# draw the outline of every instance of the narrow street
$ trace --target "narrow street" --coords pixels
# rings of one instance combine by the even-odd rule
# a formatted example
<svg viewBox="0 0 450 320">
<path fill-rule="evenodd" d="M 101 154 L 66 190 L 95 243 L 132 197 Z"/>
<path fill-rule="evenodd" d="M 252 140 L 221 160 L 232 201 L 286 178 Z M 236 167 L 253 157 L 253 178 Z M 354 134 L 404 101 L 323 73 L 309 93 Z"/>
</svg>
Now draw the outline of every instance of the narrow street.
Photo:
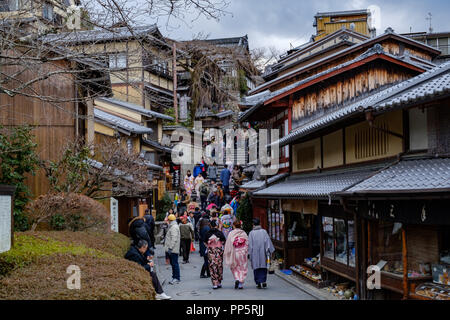
<svg viewBox="0 0 450 320">
<path fill-rule="evenodd" d="M 181 283 L 174 285 L 168 283 L 171 279 L 171 266 L 165 264 L 165 258 L 162 244 L 158 245 L 156 250 L 157 260 L 157 270 L 159 278 L 163 286 L 164 291 L 175 300 L 193 300 L 197 299 L 204 300 L 315 300 L 314 297 L 302 291 L 275 275 L 268 274 L 268 285 L 267 289 L 257 289 L 253 279 L 253 272 L 249 264 L 249 272 L 243 290 L 235 290 L 233 277 L 229 268 L 224 265 L 224 278 L 221 289 L 213 290 L 210 278 L 202 280 L 199 276 L 203 260 L 200 256 L 198 250 L 198 244 L 196 244 L 196 251 L 190 254 L 190 264 L 181 264 L 182 258 L 179 259 L 180 263 Z"/>
</svg>

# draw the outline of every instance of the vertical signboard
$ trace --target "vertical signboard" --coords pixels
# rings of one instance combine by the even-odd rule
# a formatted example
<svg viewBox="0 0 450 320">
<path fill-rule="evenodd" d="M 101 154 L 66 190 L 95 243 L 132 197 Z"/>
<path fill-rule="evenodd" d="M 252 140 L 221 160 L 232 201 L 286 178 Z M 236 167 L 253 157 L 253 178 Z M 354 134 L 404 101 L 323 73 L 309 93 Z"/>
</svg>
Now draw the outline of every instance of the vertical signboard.
<svg viewBox="0 0 450 320">
<path fill-rule="evenodd" d="M 118 200 L 112 197 L 110 199 L 111 223 L 111 230 L 115 232 L 119 232 L 119 226 L 118 207 Z"/>
<path fill-rule="evenodd" d="M 8 195 L 0 195 L 0 253 L 5 252 L 11 249 L 12 241 L 12 216 L 11 212 L 12 208 L 12 196 Z"/>
</svg>

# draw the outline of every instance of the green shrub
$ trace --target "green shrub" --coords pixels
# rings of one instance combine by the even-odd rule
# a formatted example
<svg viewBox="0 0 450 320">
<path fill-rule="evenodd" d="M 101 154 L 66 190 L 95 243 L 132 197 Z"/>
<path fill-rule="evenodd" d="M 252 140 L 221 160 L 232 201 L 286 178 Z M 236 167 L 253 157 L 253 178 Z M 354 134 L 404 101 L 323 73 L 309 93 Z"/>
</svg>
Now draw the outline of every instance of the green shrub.
<svg viewBox="0 0 450 320">
<path fill-rule="evenodd" d="M 15 235 L 15 242 L 13 248 L 9 251 L 0 254 L 0 276 L 5 275 L 17 268 L 21 268 L 27 266 L 38 258 L 44 256 L 49 256 L 57 254 L 63 254 L 67 253 L 75 255 L 89 255 L 99 257 L 109 257 L 113 255 L 95 249 L 89 248 L 83 245 L 77 245 L 65 242 L 58 241 L 46 236 L 31 236 L 23 234 Z"/>
</svg>

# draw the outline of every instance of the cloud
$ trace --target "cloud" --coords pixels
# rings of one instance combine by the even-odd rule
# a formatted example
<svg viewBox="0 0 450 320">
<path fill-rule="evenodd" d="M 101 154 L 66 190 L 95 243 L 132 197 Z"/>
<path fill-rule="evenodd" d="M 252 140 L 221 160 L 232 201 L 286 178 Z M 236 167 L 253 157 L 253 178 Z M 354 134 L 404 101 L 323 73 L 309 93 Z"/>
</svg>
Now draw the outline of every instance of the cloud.
<svg viewBox="0 0 450 320">
<path fill-rule="evenodd" d="M 435 31 L 450 31 L 450 25 L 447 14 L 450 10 L 450 2 L 443 0 L 428 1 L 410 0 L 377 0 L 373 1 L 363 0 L 350 0 L 342 1 L 324 0 L 320 1 L 302 0 L 232 0 L 228 10 L 233 14 L 223 17 L 218 21 L 201 18 L 191 23 L 189 28 L 181 23 L 178 29 L 166 29 L 163 25 L 161 29 L 163 34 L 178 40 L 186 40 L 199 33 L 208 34 L 210 38 L 231 37 L 249 35 L 250 48 L 275 46 L 280 50 L 288 50 L 291 44 L 297 46 L 308 41 L 315 30 L 312 25 L 316 12 L 327 11 L 338 11 L 360 9 L 364 9 L 371 5 L 378 5 L 381 10 L 381 30 L 377 30 L 377 34 L 381 34 L 389 26 L 399 33 L 409 32 L 411 27 L 413 32 L 428 31 L 428 24 L 426 17 L 429 11 L 433 14 L 432 23 Z M 193 14 L 187 13 L 186 18 L 193 18 Z"/>
</svg>

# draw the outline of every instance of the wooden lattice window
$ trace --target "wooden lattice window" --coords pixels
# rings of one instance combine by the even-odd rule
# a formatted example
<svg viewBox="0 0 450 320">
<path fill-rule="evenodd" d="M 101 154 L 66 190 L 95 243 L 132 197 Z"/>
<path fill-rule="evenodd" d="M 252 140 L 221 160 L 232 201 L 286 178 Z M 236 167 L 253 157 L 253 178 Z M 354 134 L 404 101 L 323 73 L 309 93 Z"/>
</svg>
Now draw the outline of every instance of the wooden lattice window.
<svg viewBox="0 0 450 320">
<path fill-rule="evenodd" d="M 388 134 L 386 133 L 389 129 L 387 123 L 382 122 L 377 124 L 377 128 L 362 128 L 356 131 L 354 139 L 355 139 L 355 159 L 360 159 L 376 157 L 385 155 L 389 152 Z"/>
</svg>

